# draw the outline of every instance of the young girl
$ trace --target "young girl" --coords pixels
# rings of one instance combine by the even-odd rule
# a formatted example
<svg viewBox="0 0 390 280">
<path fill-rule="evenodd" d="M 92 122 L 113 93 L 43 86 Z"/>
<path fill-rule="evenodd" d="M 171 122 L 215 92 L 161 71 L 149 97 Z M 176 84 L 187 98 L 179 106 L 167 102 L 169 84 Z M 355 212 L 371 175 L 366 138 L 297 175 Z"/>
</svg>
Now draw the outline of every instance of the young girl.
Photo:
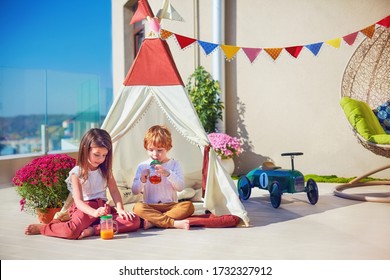
<svg viewBox="0 0 390 280">
<path fill-rule="evenodd" d="M 150 158 L 138 165 L 132 188 L 133 194 L 143 193 L 143 202 L 136 203 L 134 207 L 134 213 L 143 219 L 143 228 L 147 229 L 154 226 L 162 228 L 172 228 L 189 229 L 190 225 L 187 218 L 194 213 L 194 207 L 191 201 L 178 202 L 177 192 L 184 190 L 184 176 L 179 162 L 168 157 L 168 153 L 172 146 L 172 141 L 171 134 L 168 128 L 164 126 L 157 125 L 149 128 L 144 137 L 144 146 Z M 152 184 L 149 177 L 150 173 L 150 163 L 156 159 L 160 164 L 155 165 L 156 172 L 161 175 L 161 182 L 157 184 Z"/>
<path fill-rule="evenodd" d="M 68 187 L 72 194 L 74 202 L 69 210 L 70 220 L 65 222 L 58 220 L 54 220 L 48 224 L 31 224 L 26 227 L 25 234 L 29 235 L 38 234 L 69 239 L 79 239 L 93 235 L 99 235 L 100 231 L 99 217 L 105 215 L 112 213 L 114 219 L 118 224 L 118 233 L 136 231 L 140 225 L 140 219 L 131 212 L 125 212 L 121 197 L 112 173 L 112 144 L 110 135 L 104 130 L 95 128 L 88 131 L 83 137 L 80 143 L 77 165 L 69 172 L 69 176 L 66 180 Z M 107 204 L 106 190 L 107 186 L 115 203 L 116 210 Z"/>
</svg>

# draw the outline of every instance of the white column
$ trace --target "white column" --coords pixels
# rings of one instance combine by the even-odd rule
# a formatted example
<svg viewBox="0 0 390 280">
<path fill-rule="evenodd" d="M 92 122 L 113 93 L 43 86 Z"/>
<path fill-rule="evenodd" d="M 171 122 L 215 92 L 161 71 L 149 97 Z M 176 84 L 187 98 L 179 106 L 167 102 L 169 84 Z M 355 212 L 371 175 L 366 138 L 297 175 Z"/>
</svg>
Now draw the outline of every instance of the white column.
<svg viewBox="0 0 390 280">
<path fill-rule="evenodd" d="M 224 43 L 224 0 L 213 0 L 212 5 L 213 25 L 212 23 L 213 29 L 213 43 L 220 44 Z M 212 68 L 212 75 L 215 80 L 219 81 L 221 89 L 221 100 L 225 105 L 225 87 L 224 56 L 221 49 L 218 47 L 213 55 Z M 218 123 L 217 127 L 220 132 L 226 132 L 225 123 L 226 118 L 225 115 L 225 110 L 223 110 L 223 121 Z"/>
</svg>

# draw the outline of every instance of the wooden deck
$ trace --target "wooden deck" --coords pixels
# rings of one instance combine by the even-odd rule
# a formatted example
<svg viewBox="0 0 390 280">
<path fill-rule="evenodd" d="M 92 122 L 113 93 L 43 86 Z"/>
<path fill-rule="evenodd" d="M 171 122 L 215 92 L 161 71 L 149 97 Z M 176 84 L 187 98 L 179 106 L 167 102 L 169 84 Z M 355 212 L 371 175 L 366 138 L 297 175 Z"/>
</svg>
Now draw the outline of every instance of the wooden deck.
<svg viewBox="0 0 390 280">
<path fill-rule="evenodd" d="M 141 230 L 134 233 L 116 235 L 113 240 L 102 240 L 98 237 L 91 237 L 84 240 L 67 240 L 42 236 L 26 236 L 23 232 L 26 225 L 37 222 L 37 218 L 20 211 L 18 198 L 13 186 L 0 186 L 1 205 L 0 217 L 2 229 L 0 233 L 0 260 L 154 260 L 158 259 L 171 260 L 336 260 L 390 260 L 390 204 L 357 201 L 340 198 L 333 195 L 334 184 L 318 184 L 320 196 L 318 203 L 314 206 L 309 204 L 305 193 L 291 194 L 284 194 L 280 208 L 274 209 L 270 204 L 268 194 L 264 190 L 253 189 L 251 198 L 243 203 L 251 220 L 251 226 L 246 228 L 229 228 L 223 229 L 201 228 L 193 228 L 189 231 L 174 229 L 163 230 L 159 229 Z"/>
</svg>

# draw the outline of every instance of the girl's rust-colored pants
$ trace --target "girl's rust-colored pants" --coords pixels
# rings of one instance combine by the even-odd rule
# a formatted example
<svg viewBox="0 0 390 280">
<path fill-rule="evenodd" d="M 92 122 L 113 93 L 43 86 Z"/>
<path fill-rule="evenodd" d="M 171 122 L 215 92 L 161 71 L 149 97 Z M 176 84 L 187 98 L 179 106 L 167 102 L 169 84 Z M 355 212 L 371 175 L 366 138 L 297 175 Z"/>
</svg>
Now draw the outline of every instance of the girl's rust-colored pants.
<svg viewBox="0 0 390 280">
<path fill-rule="evenodd" d="M 133 210 L 136 215 L 146 220 L 151 223 L 157 227 L 164 228 L 172 228 L 175 220 L 181 220 L 185 219 L 189 217 L 193 214 L 195 210 L 194 206 L 191 201 L 184 201 L 182 202 L 163 203 L 155 204 L 148 204 L 140 202 L 136 203 Z"/>
<path fill-rule="evenodd" d="M 79 237 L 83 230 L 91 226 L 93 226 L 96 235 L 100 235 L 100 219 L 91 216 L 86 214 L 80 210 L 76 206 L 74 202 L 69 211 L 70 220 L 63 222 L 59 220 L 54 220 L 41 228 L 41 234 L 43 235 L 56 237 L 68 239 L 76 239 Z M 118 233 L 122 233 L 136 231 L 140 228 L 140 218 L 137 216 L 133 217 L 133 219 L 128 221 L 123 219 L 119 216 L 114 208 L 110 206 L 110 212 L 113 216 L 113 220 L 118 223 Z M 84 202 L 93 208 L 96 209 L 105 205 L 105 201 L 100 199 L 94 200 L 86 201 Z"/>
</svg>

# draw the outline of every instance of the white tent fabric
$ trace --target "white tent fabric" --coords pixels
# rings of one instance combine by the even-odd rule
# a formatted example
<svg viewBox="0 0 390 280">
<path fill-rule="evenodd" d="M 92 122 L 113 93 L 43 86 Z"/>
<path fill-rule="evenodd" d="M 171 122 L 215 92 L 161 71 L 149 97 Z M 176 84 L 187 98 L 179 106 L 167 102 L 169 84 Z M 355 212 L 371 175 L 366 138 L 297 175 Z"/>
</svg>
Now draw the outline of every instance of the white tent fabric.
<svg viewBox="0 0 390 280">
<path fill-rule="evenodd" d="M 210 145 L 209 141 L 183 85 L 144 85 L 123 85 L 104 121 L 102 128 L 109 132 L 113 141 L 113 169 L 114 175 L 119 185 L 131 186 L 138 163 L 146 159 L 147 154 L 143 147 L 143 135 L 151 125 L 161 124 L 170 127 L 173 139 L 173 147 L 169 153 L 171 157 L 179 160 L 183 167 L 187 188 L 197 184 L 202 185 L 202 172 L 204 148 Z M 205 208 L 217 215 L 232 214 L 240 217 L 247 226 L 250 222 L 247 213 L 238 197 L 237 189 L 234 182 L 222 166 L 214 150 L 210 148 L 209 157 L 208 174 L 203 202 Z M 137 63 L 143 63 L 139 53 L 128 75 L 132 76 L 131 72 Z M 161 56 L 160 49 L 155 51 Z M 141 46 L 140 53 L 141 53 L 144 46 Z M 148 43 L 148 38 L 143 43 Z"/>
</svg>

